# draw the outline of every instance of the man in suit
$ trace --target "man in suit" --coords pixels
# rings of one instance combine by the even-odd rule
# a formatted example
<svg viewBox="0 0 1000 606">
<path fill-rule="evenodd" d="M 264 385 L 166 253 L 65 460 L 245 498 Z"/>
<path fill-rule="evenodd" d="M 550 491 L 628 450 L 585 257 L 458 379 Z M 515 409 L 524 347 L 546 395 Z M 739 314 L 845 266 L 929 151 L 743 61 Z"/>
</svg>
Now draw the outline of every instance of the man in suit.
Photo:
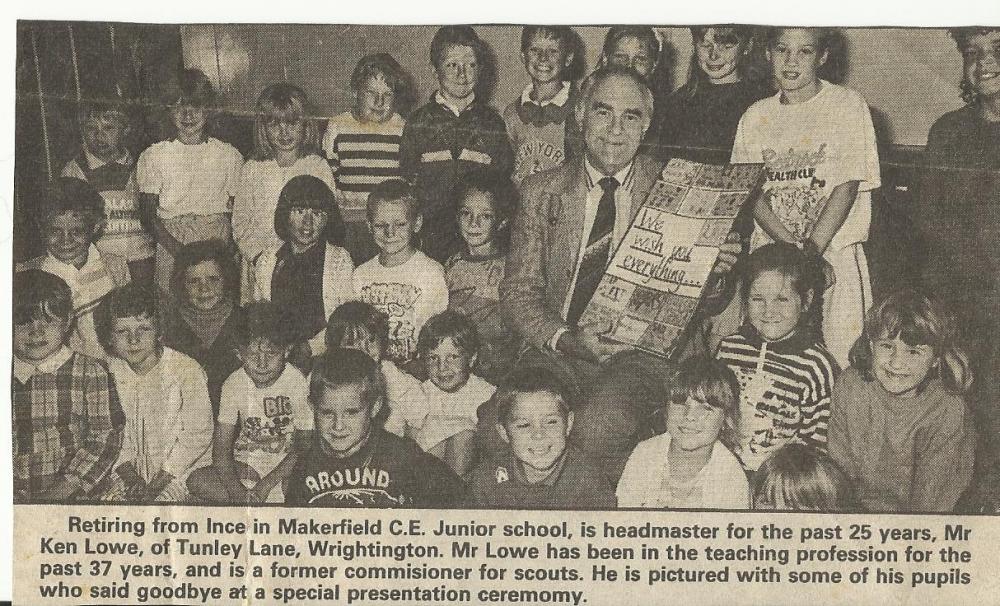
<svg viewBox="0 0 1000 606">
<path fill-rule="evenodd" d="M 577 408 L 571 438 L 582 449 L 604 464 L 610 478 L 616 481 L 650 414 L 663 405 L 665 384 L 673 365 L 669 361 L 600 339 L 594 330 L 577 324 L 614 251 L 660 173 L 663 165 L 637 152 L 652 117 L 653 97 L 643 79 L 632 70 L 608 65 L 589 76 L 575 114 L 582 127 L 585 152 L 561 166 L 529 177 L 522 186 L 522 202 L 514 221 L 510 254 L 499 290 L 505 319 L 530 346 L 519 361 L 519 366 L 538 365 L 552 369 L 576 389 Z M 713 273 L 718 277 L 729 271 L 742 248 L 735 232 L 723 246 Z M 718 283 L 709 285 L 709 292 L 719 291 Z"/>
</svg>

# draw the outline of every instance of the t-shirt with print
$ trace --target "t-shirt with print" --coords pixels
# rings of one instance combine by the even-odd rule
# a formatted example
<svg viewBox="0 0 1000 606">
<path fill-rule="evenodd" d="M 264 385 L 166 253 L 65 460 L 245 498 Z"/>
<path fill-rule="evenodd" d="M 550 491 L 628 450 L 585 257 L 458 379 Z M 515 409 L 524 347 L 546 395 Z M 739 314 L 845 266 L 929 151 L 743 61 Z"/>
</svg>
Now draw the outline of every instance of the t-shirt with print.
<svg viewBox="0 0 1000 606">
<path fill-rule="evenodd" d="M 750 107 L 740 120 L 732 155 L 732 163 L 765 163 L 767 170 L 763 188 L 770 193 L 771 207 L 784 226 L 799 239 L 808 238 L 834 187 L 850 181 L 859 181 L 859 192 L 848 216 L 830 243 L 831 253 L 867 240 L 871 219 L 871 190 L 880 187 L 879 162 L 870 111 L 863 97 L 854 90 L 820 80 L 821 88 L 815 96 L 802 103 L 782 104 L 779 94 L 759 101 Z M 772 241 L 757 223 L 751 243 L 752 250 Z"/>
<path fill-rule="evenodd" d="M 354 292 L 360 299 L 388 315 L 390 332 L 387 354 L 393 361 L 404 363 L 414 359 L 416 352 L 416 344 L 420 329 L 430 317 L 447 309 L 449 299 L 443 266 L 417 250 L 407 261 L 397 266 L 387 267 L 376 257 L 360 265 L 353 273 Z"/>
<path fill-rule="evenodd" d="M 207 215 L 231 212 L 231 197 L 235 195 L 238 177 L 244 158 L 234 146 L 210 137 L 205 142 L 194 145 L 185 144 L 177 140 L 161 141 L 146 149 L 139 157 L 136 173 L 140 193 L 160 196 L 157 213 L 163 220 L 185 215 Z"/>
<path fill-rule="evenodd" d="M 288 489 L 285 502 L 290 505 L 312 506 L 385 508 L 406 507 L 440 508 L 456 506 L 465 500 L 465 485 L 442 461 L 422 451 L 412 440 L 396 436 L 374 427 L 368 440 L 357 453 L 345 458 L 337 458 L 326 453 L 317 435 L 309 453 L 299 459 L 289 476 Z"/>
<path fill-rule="evenodd" d="M 524 90 L 520 97 L 511 102 L 504 110 L 503 117 L 515 156 L 515 166 L 512 178 L 516 183 L 533 174 L 559 166 L 565 161 L 565 120 L 572 112 L 576 104 L 577 96 L 574 85 L 570 82 L 563 82 L 562 88 L 552 99 L 540 104 L 531 99 L 533 85 L 529 84 Z"/>
<path fill-rule="evenodd" d="M 135 162 L 128 151 L 117 161 L 104 162 L 84 148 L 78 156 L 66 164 L 60 176 L 75 178 L 89 182 L 100 194 L 104 202 L 104 213 L 105 223 L 101 235 L 96 243 L 101 252 L 118 255 L 130 262 L 147 259 L 153 256 L 155 249 L 152 238 L 140 221 L 138 205 L 138 189 L 135 172 Z"/>
<path fill-rule="evenodd" d="M 247 464 L 263 477 L 275 469 L 292 449 L 294 430 L 311 431 L 313 427 L 313 413 L 308 401 L 308 380 L 293 366 L 288 363 L 279 378 L 269 387 L 258 388 L 242 367 L 233 373 L 223 384 L 218 423 L 237 426 L 238 434 L 233 447 L 234 460 Z"/>
</svg>

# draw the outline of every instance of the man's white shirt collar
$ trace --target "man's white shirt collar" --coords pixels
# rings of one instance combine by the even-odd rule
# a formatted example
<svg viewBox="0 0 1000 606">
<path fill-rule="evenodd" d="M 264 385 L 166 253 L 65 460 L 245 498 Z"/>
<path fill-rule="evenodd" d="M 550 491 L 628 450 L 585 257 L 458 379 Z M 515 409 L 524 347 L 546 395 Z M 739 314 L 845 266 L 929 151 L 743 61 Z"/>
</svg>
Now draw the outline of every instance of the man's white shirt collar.
<svg viewBox="0 0 1000 606">
<path fill-rule="evenodd" d="M 627 190 L 631 190 L 634 159 L 630 163 L 614 174 L 609 176 L 614 177 L 621 187 Z M 585 154 L 585 169 L 587 176 L 589 191 L 599 184 L 599 180 L 607 176 L 593 166 Z"/>
</svg>

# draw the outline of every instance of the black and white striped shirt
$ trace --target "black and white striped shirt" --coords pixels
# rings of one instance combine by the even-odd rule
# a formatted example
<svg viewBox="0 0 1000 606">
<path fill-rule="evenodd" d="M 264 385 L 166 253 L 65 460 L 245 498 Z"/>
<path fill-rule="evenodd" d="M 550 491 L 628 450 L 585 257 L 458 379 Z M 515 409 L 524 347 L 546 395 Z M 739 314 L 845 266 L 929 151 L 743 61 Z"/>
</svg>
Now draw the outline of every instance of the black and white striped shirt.
<svg viewBox="0 0 1000 606">
<path fill-rule="evenodd" d="M 795 333 L 778 342 L 765 342 L 751 325 L 746 325 L 738 333 L 723 340 L 717 357 L 728 365 L 737 376 L 741 389 L 741 405 L 738 429 L 740 443 L 736 453 L 747 469 L 756 470 L 771 453 L 787 443 L 798 442 L 825 450 L 832 389 L 838 367 L 833 357 L 825 348 L 804 334 Z"/>
<path fill-rule="evenodd" d="M 397 113 L 384 123 L 360 123 L 350 111 L 330 119 L 323 140 L 323 150 L 330 165 L 335 179 L 341 212 L 345 221 L 355 222 L 365 220 L 367 200 L 368 195 L 375 186 L 387 180 L 401 177 L 399 147 L 405 122 Z"/>
</svg>

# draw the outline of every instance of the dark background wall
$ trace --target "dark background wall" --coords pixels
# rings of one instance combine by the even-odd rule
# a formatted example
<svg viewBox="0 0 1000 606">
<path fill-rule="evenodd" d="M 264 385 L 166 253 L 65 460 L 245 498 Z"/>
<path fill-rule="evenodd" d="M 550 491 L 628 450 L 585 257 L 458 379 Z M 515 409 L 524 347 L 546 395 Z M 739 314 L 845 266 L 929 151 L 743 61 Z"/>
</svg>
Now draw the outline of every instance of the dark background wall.
<svg viewBox="0 0 1000 606">
<path fill-rule="evenodd" d="M 134 127 L 129 147 L 137 153 L 152 141 L 155 130 L 147 124 L 154 116 L 147 110 L 159 96 L 162 83 L 182 65 L 180 27 L 174 26 L 72 22 L 22 22 L 17 24 L 15 134 L 14 258 L 23 259 L 41 252 L 30 208 L 48 179 L 59 175 L 63 165 L 80 150 L 80 135 L 77 120 L 78 100 L 120 95 L 134 100 Z"/>
<path fill-rule="evenodd" d="M 272 82 L 287 80 L 304 87 L 319 115 L 331 116 L 351 107 L 349 79 L 356 61 L 367 53 L 390 52 L 413 77 L 419 102 L 424 102 L 437 86 L 429 62 L 429 48 L 436 26 L 285 25 L 186 25 L 181 27 L 185 65 L 199 67 L 215 81 L 233 106 L 248 110 L 262 87 Z M 843 83 L 863 93 L 871 107 L 883 117 L 883 130 L 892 144 L 923 146 L 931 123 L 944 112 L 962 106 L 958 92 L 961 58 L 945 29 L 847 28 L 842 31 L 846 69 Z M 493 48 L 499 68 L 493 103 L 499 109 L 519 94 L 527 82 L 519 54 L 520 26 L 476 26 L 477 33 Z M 666 86 L 676 88 L 686 81 L 692 49 L 691 34 L 686 27 L 656 27 L 664 41 L 663 65 L 667 73 Z M 607 27 L 583 26 L 574 28 L 583 42 L 585 67 L 589 71 L 597 62 Z"/>
<path fill-rule="evenodd" d="M 390 51 L 411 74 L 417 105 L 424 102 L 437 85 L 427 57 L 435 27 L 315 25 L 150 25 L 68 22 L 20 22 L 17 31 L 15 233 L 15 259 L 23 259 L 41 252 L 32 221 L 31 205 L 46 181 L 80 148 L 75 109 L 79 98 L 99 97 L 117 89 L 135 97 L 135 126 L 131 146 L 136 153 L 158 137 L 162 113 L 158 104 L 161 89 L 180 66 L 199 67 L 215 82 L 226 110 L 218 135 L 248 153 L 251 142 L 250 111 L 258 92 L 269 83 L 286 80 L 305 87 L 317 116 L 331 116 L 351 107 L 350 74 L 358 58 L 371 52 Z M 881 141 L 884 187 L 876 198 L 875 221 L 869 246 L 876 286 L 888 288 L 911 275 L 919 248 L 910 225 L 912 182 L 919 150 L 934 119 L 961 104 L 957 86 L 961 57 L 944 29 L 844 29 L 846 71 L 844 83 L 862 92 L 872 108 Z M 497 59 L 497 79 L 491 103 L 499 109 L 519 94 L 527 80 L 519 56 L 520 26 L 480 26 L 476 29 L 493 49 Z M 664 40 L 662 63 L 665 88 L 676 88 L 686 80 L 692 49 L 688 28 L 657 27 Z M 584 48 L 584 66 L 587 71 L 597 63 L 606 27 L 576 27 Z"/>
</svg>

